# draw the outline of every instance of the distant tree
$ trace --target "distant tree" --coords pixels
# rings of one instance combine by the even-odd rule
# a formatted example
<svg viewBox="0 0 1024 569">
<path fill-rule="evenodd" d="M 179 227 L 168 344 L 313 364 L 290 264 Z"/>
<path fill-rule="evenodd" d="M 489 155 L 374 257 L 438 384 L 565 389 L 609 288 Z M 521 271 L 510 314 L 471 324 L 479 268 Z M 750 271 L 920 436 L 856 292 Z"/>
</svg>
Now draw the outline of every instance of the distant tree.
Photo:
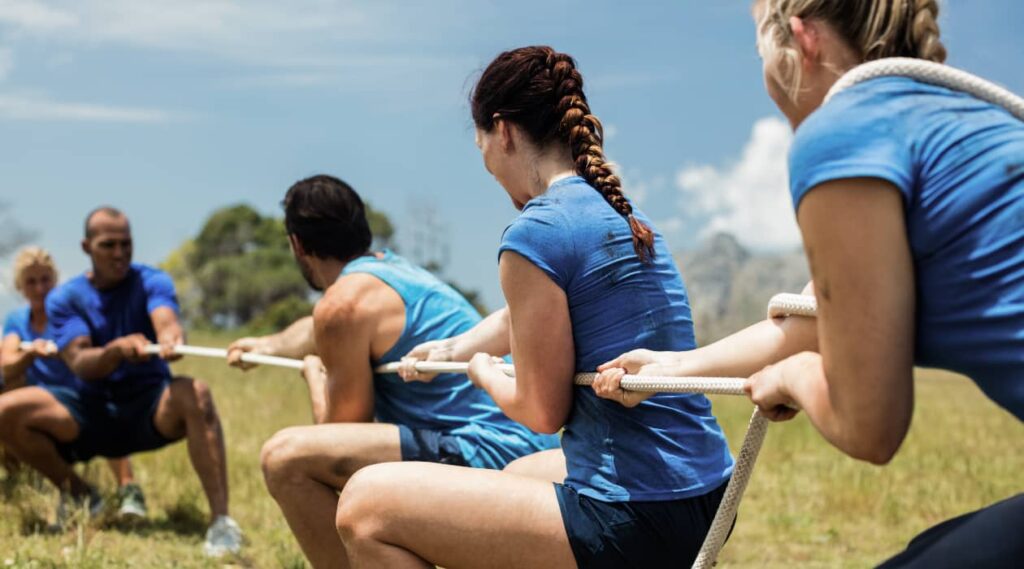
<svg viewBox="0 0 1024 569">
<path fill-rule="evenodd" d="M 313 300 L 309 288 L 297 267 L 290 251 L 282 219 L 263 215 L 248 205 L 241 204 L 218 209 L 209 217 L 196 237 L 186 241 L 165 260 L 162 267 L 170 273 L 176 284 L 184 316 L 192 327 L 230 328 L 244 327 L 263 332 L 277 330 L 298 318 L 311 313 Z M 368 208 L 368 217 L 376 242 L 388 247 L 394 235 L 394 229 L 386 214 Z"/>
</svg>

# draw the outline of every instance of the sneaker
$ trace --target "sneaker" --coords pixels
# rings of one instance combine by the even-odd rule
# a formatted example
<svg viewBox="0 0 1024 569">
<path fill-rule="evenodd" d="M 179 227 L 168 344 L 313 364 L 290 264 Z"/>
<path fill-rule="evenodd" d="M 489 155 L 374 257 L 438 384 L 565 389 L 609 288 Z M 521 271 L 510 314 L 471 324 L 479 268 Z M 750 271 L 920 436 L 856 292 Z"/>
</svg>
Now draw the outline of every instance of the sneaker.
<svg viewBox="0 0 1024 569">
<path fill-rule="evenodd" d="M 88 496 L 73 496 L 67 492 L 61 492 L 57 512 L 57 526 L 62 529 L 69 520 L 73 518 L 77 512 L 87 510 L 89 520 L 97 519 L 103 512 L 105 507 L 105 503 L 102 497 L 95 488 L 90 488 Z"/>
<path fill-rule="evenodd" d="M 117 514 L 120 521 L 137 521 L 145 519 L 148 513 L 143 492 L 140 486 L 134 483 L 130 483 L 121 487 L 118 491 L 118 497 L 120 504 Z"/>
<path fill-rule="evenodd" d="M 216 518 L 207 530 L 203 548 L 206 556 L 216 558 L 239 553 L 242 545 L 242 532 L 239 526 L 230 516 L 223 515 Z"/>
</svg>

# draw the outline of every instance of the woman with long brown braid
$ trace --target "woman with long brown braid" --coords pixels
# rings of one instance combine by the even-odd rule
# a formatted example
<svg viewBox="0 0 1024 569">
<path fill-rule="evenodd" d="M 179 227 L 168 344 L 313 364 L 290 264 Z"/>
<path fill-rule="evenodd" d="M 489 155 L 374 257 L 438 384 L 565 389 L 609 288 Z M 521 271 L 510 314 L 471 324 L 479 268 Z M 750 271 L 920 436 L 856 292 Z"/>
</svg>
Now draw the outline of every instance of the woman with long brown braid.
<svg viewBox="0 0 1024 569">
<path fill-rule="evenodd" d="M 453 360 L 471 360 L 469 376 L 477 386 L 487 391 L 508 416 L 537 431 L 552 433 L 564 428 L 561 444 L 568 470 L 563 483 L 504 472 L 480 472 L 429 464 L 388 464 L 361 469 L 350 481 L 340 501 L 337 523 L 353 567 L 654 567 L 686 565 L 695 559 L 734 466 L 724 438 L 703 395 L 658 394 L 632 409 L 596 396 L 590 387 L 573 387 L 574 373 L 588 371 L 622 351 L 643 346 L 677 350 L 693 349 L 695 339 L 684 285 L 661 236 L 622 193 L 621 184 L 602 153 L 602 125 L 589 108 L 581 76 L 572 58 L 546 47 L 528 47 L 502 53 L 486 68 L 473 93 L 471 104 L 484 163 L 522 213 L 504 232 L 499 253 L 500 278 L 508 306 L 470 331 L 431 350 Z M 507 377 L 495 368 L 489 355 L 514 355 L 516 377 Z M 408 369 L 402 375 L 408 380 L 430 380 Z"/>
</svg>

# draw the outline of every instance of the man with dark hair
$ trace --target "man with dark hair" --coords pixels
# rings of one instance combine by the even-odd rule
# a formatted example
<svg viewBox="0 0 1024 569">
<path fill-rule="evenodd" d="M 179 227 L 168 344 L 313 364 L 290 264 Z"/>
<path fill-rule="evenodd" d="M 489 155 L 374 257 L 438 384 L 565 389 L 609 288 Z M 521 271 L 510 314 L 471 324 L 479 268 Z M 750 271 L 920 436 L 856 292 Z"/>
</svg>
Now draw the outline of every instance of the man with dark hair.
<svg viewBox="0 0 1024 569">
<path fill-rule="evenodd" d="M 206 555 L 219 556 L 240 551 L 241 531 L 228 514 L 228 493 L 224 445 L 220 422 L 208 387 L 188 377 L 172 377 L 165 360 L 174 359 L 174 347 L 184 340 L 173 283 L 167 274 L 149 266 L 132 263 L 132 240 L 128 218 L 115 208 L 101 207 L 90 213 L 86 220 L 82 250 L 90 257 L 92 269 L 53 290 L 46 299 L 46 311 L 60 356 L 75 375 L 83 380 L 80 389 L 63 391 L 45 400 L 25 401 L 0 397 L 0 439 L 24 462 L 41 472 L 62 490 L 62 499 L 88 504 L 94 515 L 100 502 L 97 492 L 76 474 L 70 464 L 97 456 L 118 457 L 159 448 L 186 437 L 190 459 L 206 494 L 212 514 L 204 545 Z M 153 342 L 161 346 L 159 359 L 147 354 L 146 347 Z"/>
<path fill-rule="evenodd" d="M 430 382 L 405 383 L 396 375 L 375 375 L 373 366 L 398 360 L 416 345 L 465 333 L 481 319 L 465 298 L 429 273 L 389 251 L 370 252 L 371 236 L 361 199 L 345 182 L 322 174 L 298 182 L 289 189 L 284 200 L 285 222 L 292 250 L 304 277 L 315 290 L 324 291 L 311 319 L 301 320 L 276 336 L 238 340 L 229 351 L 229 361 L 237 366 L 244 351 L 300 357 L 314 350 L 319 356 L 306 356 L 303 374 L 309 389 L 315 425 L 281 430 L 263 446 L 262 463 L 267 487 L 279 505 L 313 567 L 348 567 L 347 556 L 334 524 L 338 493 L 357 470 L 373 463 L 407 460 L 429 461 L 473 467 L 499 469 L 516 458 L 558 446 L 558 437 L 533 433 L 505 416 L 486 393 L 475 389 L 464 374 L 440 374 Z"/>
</svg>

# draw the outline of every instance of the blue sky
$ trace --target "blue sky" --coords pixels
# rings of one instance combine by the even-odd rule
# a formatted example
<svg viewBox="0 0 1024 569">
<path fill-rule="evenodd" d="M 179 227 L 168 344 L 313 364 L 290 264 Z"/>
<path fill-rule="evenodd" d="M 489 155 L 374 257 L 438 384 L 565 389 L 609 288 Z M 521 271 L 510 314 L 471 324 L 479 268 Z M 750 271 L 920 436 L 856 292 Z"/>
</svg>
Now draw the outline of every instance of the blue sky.
<svg viewBox="0 0 1024 569">
<path fill-rule="evenodd" d="M 23 226 L 38 232 L 38 242 L 54 252 L 65 277 L 85 269 L 87 261 L 78 248 L 83 214 L 101 202 L 123 208 L 133 221 L 139 261 L 156 263 L 200 228 L 206 216 L 217 207 L 244 201 L 272 213 L 287 187 L 298 178 L 324 171 L 342 177 L 394 220 L 405 251 L 412 252 L 421 234 L 439 228 L 448 246 L 449 276 L 481 291 L 492 308 L 500 304 L 495 254 L 501 231 L 517 213 L 482 165 L 473 138 L 466 100 L 474 75 L 502 49 L 545 42 L 578 58 L 594 111 L 607 124 L 607 155 L 621 166 L 627 189 L 666 234 L 673 249 L 687 248 L 712 229 L 732 230 L 751 247 L 788 247 L 798 243 L 785 189 L 784 157 L 790 134 L 763 89 L 747 0 L 682 0 L 659 2 L 438 0 L 433 2 L 220 0 L 0 0 L 0 198 Z M 951 0 L 943 3 L 942 32 L 952 63 L 1024 93 L 1024 43 L 1018 29 L 1024 21 L 1024 4 L 1018 0 Z M 0 311 L 11 308 L 17 300 L 9 289 L 0 290 Z"/>
</svg>

